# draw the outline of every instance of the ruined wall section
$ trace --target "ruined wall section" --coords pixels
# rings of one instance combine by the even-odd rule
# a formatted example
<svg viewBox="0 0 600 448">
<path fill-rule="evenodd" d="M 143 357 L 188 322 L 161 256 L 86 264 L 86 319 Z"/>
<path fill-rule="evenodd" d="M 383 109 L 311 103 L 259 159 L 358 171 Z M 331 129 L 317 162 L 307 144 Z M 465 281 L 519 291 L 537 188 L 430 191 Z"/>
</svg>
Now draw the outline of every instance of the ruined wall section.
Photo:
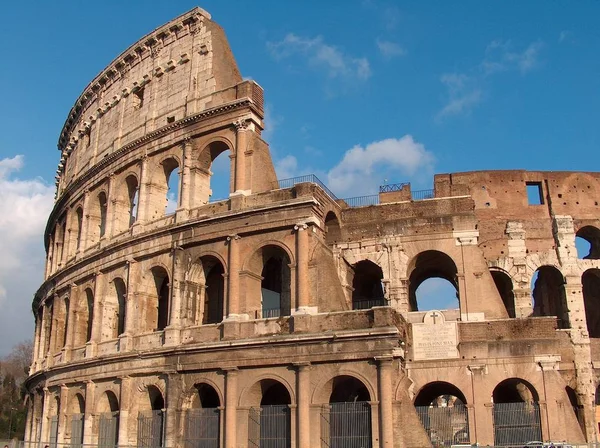
<svg viewBox="0 0 600 448">
<path fill-rule="evenodd" d="M 210 20 L 210 16 L 200 8 L 196 8 L 160 27 L 130 47 L 118 57 L 99 75 L 86 88 L 71 111 L 61 134 L 58 147 L 62 152 L 57 174 L 59 196 L 71 182 L 104 158 L 126 145 L 155 130 L 194 114 L 236 98 L 235 93 L 215 98 L 214 93 L 234 86 L 243 81 L 222 29 Z"/>
</svg>

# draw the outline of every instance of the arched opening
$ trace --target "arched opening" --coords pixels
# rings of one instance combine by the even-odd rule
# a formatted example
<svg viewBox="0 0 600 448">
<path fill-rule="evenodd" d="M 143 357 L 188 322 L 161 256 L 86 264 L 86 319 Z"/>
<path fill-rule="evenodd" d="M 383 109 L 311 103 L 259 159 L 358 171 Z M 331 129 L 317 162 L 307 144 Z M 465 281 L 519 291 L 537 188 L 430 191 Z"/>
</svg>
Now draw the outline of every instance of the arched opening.
<svg viewBox="0 0 600 448">
<path fill-rule="evenodd" d="M 85 290 L 87 311 L 86 334 L 86 342 L 90 342 L 92 338 L 93 323 L 94 317 L 94 296 L 92 291 L 89 287 Z"/>
<path fill-rule="evenodd" d="M 457 275 L 458 271 L 455 263 L 447 254 L 434 250 L 430 250 L 418 254 L 412 261 L 409 267 L 410 272 L 409 281 L 409 299 L 410 311 L 422 311 L 452 309 L 460 308 L 460 302 Z"/>
<path fill-rule="evenodd" d="M 87 239 L 90 246 L 99 242 L 106 232 L 107 208 L 107 197 L 105 191 L 100 191 L 93 200 L 90 200 L 90 206 L 86 216 L 87 222 Z"/>
<path fill-rule="evenodd" d="M 108 203 L 107 202 L 107 197 L 105 192 L 100 192 L 98 196 L 98 203 L 100 215 L 99 232 L 100 239 L 104 236 L 106 232 L 107 210 Z"/>
<path fill-rule="evenodd" d="M 148 397 L 150 410 L 146 411 L 140 411 L 138 415 L 138 441 L 137 446 L 150 448 L 161 447 L 164 445 L 164 413 L 165 403 L 164 398 L 160 390 L 155 386 L 148 386 Z"/>
<path fill-rule="evenodd" d="M 127 194 L 127 198 L 128 200 L 127 205 L 129 220 L 129 226 L 133 225 L 136 221 L 138 216 L 139 192 L 139 186 L 138 181 L 136 177 L 131 175 L 126 178 Z"/>
<path fill-rule="evenodd" d="M 564 388 L 569 400 L 570 405 L 573 411 L 575 417 L 581 429 L 583 434 L 585 434 L 585 429 L 584 412 L 583 407 L 580 403 L 575 390 L 568 386 Z"/>
<path fill-rule="evenodd" d="M 578 254 L 578 258 L 587 259 L 600 259 L 600 229 L 592 226 L 584 226 L 576 232 L 576 247 Z"/>
<path fill-rule="evenodd" d="M 81 207 L 76 209 L 76 251 L 78 251 L 82 245 L 81 237 L 82 237 L 83 212 L 83 211 Z"/>
<path fill-rule="evenodd" d="M 260 380 L 259 384 L 262 395 L 259 408 L 254 407 L 250 409 L 249 416 L 249 446 L 263 447 L 268 448 L 285 448 L 290 446 L 291 440 L 291 414 L 290 410 L 291 398 L 287 389 L 284 385 L 277 381 L 269 379 Z"/>
<path fill-rule="evenodd" d="M 152 298 L 153 304 L 149 305 L 149 310 L 153 315 L 149 317 L 148 324 L 156 331 L 163 331 L 168 324 L 169 318 L 170 290 L 169 275 L 163 267 L 154 267 L 152 270 L 153 279 L 155 288 L 155 295 L 153 294 Z"/>
<path fill-rule="evenodd" d="M 77 393 L 71 400 L 69 408 L 70 430 L 70 446 L 73 448 L 81 448 L 83 444 L 84 428 L 85 401 L 83 397 L 80 393 Z"/>
<path fill-rule="evenodd" d="M 180 204 L 180 175 L 178 162 L 175 159 L 171 158 L 162 162 L 165 178 L 166 191 L 165 216 L 174 213 Z"/>
<path fill-rule="evenodd" d="M 589 337 L 594 338 L 600 338 L 600 269 L 593 268 L 585 271 L 582 276 L 582 289 L 586 316 L 586 320 Z"/>
<path fill-rule="evenodd" d="M 232 172 L 232 167 L 235 160 L 230 158 L 231 151 L 228 145 L 224 142 L 220 141 L 216 141 L 201 150 L 199 157 L 198 164 L 199 170 L 192 173 L 192 185 L 194 185 L 194 191 L 191 197 L 194 206 L 198 206 L 228 198 L 234 187 L 230 173 Z"/>
<path fill-rule="evenodd" d="M 523 445 L 531 441 L 542 441 L 540 417 L 539 396 L 531 384 L 519 378 L 510 378 L 497 385 L 492 394 L 494 425 L 494 444 L 499 446 L 512 445 Z"/>
<path fill-rule="evenodd" d="M 371 399 L 368 389 L 360 380 L 350 376 L 340 376 L 332 379 L 332 390 L 329 400 L 329 404 L 323 408 L 321 416 L 322 433 L 329 442 L 329 448 L 341 448 L 356 446 L 368 448 L 372 448 Z"/>
<path fill-rule="evenodd" d="M 59 396 L 55 396 L 52 404 L 52 408 L 50 411 L 49 426 L 50 424 L 49 433 L 49 442 L 51 447 L 56 448 L 58 439 L 58 419 L 61 412 L 61 404 Z"/>
<path fill-rule="evenodd" d="M 77 302 L 77 306 L 75 310 L 75 322 L 74 342 L 75 347 L 83 345 L 91 340 L 93 323 L 93 314 L 94 296 L 91 288 L 86 288 L 82 295 L 80 292 Z"/>
<path fill-rule="evenodd" d="M 98 421 L 98 448 L 111 448 L 118 445 L 119 421 L 119 403 L 115 394 L 111 391 L 106 391 L 99 400 L 98 407 L 99 420 Z"/>
<path fill-rule="evenodd" d="M 325 230 L 326 232 L 325 237 L 327 246 L 331 246 L 336 243 L 341 241 L 341 232 L 339 220 L 333 211 L 326 214 L 325 223 Z"/>
<path fill-rule="evenodd" d="M 126 285 L 122 278 L 116 277 L 111 283 L 109 292 L 104 299 L 102 316 L 103 322 L 101 332 L 102 340 L 106 340 L 115 339 L 125 331 L 126 295 Z"/>
<path fill-rule="evenodd" d="M 516 318 L 513 284 L 511 277 L 503 271 L 495 270 L 490 270 L 491 274 L 497 289 L 507 311 L 507 313 L 510 318 Z"/>
<path fill-rule="evenodd" d="M 117 301 L 117 317 L 116 336 L 120 336 L 125 332 L 126 320 L 126 303 L 127 289 L 124 281 L 120 278 L 115 278 L 113 282 L 114 283 L 115 293 Z"/>
<path fill-rule="evenodd" d="M 187 445 L 195 447 L 218 448 L 220 445 L 220 412 L 219 408 L 221 405 L 219 395 L 213 387 L 205 383 L 195 384 L 196 392 L 192 398 L 191 407 L 187 412 L 185 431 L 185 440 Z"/>
<path fill-rule="evenodd" d="M 262 258 L 263 262 L 261 276 L 262 318 L 269 318 L 289 315 L 291 310 L 291 279 L 290 260 L 286 252 L 281 248 L 277 246 L 267 246 L 262 249 Z"/>
<path fill-rule="evenodd" d="M 374 306 L 384 306 L 386 303 L 383 284 L 383 272 L 381 267 L 369 260 L 361 260 L 353 266 L 354 274 L 352 284 L 353 289 L 352 296 L 352 309 L 356 310 L 372 308 Z"/>
<path fill-rule="evenodd" d="M 428 384 L 420 390 L 414 401 L 415 408 L 423 426 L 429 437 L 433 446 L 447 446 L 461 444 L 468 444 L 470 440 L 467 404 L 464 394 L 455 386 L 446 382 L 439 381 Z"/>
<path fill-rule="evenodd" d="M 70 300 L 67 296 L 64 300 L 64 304 L 65 320 L 62 336 L 62 345 L 63 347 L 67 346 L 68 343 L 67 339 L 68 329 L 70 324 L 69 320 L 70 306 Z"/>
<path fill-rule="evenodd" d="M 212 324 L 221 322 L 223 318 L 224 296 L 224 269 L 219 260 L 214 257 L 206 257 L 202 260 L 205 276 L 204 306 L 202 324 Z"/>
<path fill-rule="evenodd" d="M 533 279 L 533 317 L 546 316 L 556 316 L 558 328 L 570 328 L 569 318 L 564 286 L 565 282 L 564 278 L 558 269 L 552 266 L 542 266 L 536 272 Z"/>
</svg>

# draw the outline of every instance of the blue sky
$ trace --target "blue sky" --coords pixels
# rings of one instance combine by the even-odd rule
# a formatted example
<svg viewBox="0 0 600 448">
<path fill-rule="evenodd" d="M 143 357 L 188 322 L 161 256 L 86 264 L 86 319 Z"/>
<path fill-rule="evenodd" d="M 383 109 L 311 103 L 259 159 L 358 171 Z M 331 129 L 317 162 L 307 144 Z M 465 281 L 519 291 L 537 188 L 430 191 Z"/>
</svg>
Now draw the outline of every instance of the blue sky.
<svg viewBox="0 0 600 448">
<path fill-rule="evenodd" d="M 41 278 L 41 237 L 59 153 L 55 146 L 66 115 L 86 84 L 123 50 L 149 31 L 197 5 L 207 10 L 225 30 L 243 76 L 255 79 L 265 89 L 267 138 L 280 177 L 316 172 L 341 198 L 373 193 L 380 183 L 410 181 L 415 189 L 431 188 L 433 173 L 484 169 L 599 170 L 600 116 L 600 1 L 453 1 L 281 1 L 253 2 L 208 0 L 203 2 L 134 0 L 93 2 L 66 0 L 51 2 L 12 1 L 3 5 L 0 21 L 2 25 L 0 87 L 3 106 L 0 111 L 0 187 L 11 194 L 0 201 L 0 229 L 4 236 L 0 248 L 5 255 L 0 267 L 0 302 L 23 340 L 31 332 L 30 297 Z M 6 276 L 16 268 L 29 281 L 19 289 Z M 31 223 L 28 227 L 9 217 L 16 206 Z M 1 325 L 2 341 L 10 326 Z M 0 343 L 0 355 L 9 342 Z M 12 236 L 18 226 L 19 237 Z"/>
</svg>

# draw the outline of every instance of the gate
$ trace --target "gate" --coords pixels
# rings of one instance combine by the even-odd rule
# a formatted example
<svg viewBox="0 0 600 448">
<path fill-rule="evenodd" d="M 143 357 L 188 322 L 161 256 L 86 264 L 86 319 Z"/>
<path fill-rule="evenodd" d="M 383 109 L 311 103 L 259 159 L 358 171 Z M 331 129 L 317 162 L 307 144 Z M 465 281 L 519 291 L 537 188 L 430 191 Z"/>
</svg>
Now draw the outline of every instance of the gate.
<svg viewBox="0 0 600 448">
<path fill-rule="evenodd" d="M 249 439 L 249 446 L 259 448 L 289 448 L 291 445 L 291 415 L 289 405 L 271 405 L 258 408 L 251 408 L 249 412 L 249 425 L 248 429 Z"/>
<path fill-rule="evenodd" d="M 190 409 L 186 412 L 185 421 L 185 448 L 219 448 L 220 434 L 220 412 L 218 408 L 202 408 L 200 409 Z"/>
<path fill-rule="evenodd" d="M 147 448 L 157 448 L 163 446 L 164 420 L 164 414 L 163 410 L 153 410 L 151 411 L 141 411 L 138 415 L 138 423 L 137 446 Z"/>
<path fill-rule="evenodd" d="M 99 419 L 98 440 L 98 448 L 116 448 L 118 441 L 119 411 L 101 414 Z"/>
<path fill-rule="evenodd" d="M 82 448 L 83 442 L 84 415 L 85 414 L 73 414 L 71 417 L 71 448 Z"/>
<path fill-rule="evenodd" d="M 332 403 L 323 407 L 321 414 L 321 444 L 322 448 L 372 448 L 371 405 L 367 402 L 341 402 L 339 403 Z"/>
<path fill-rule="evenodd" d="M 493 405 L 494 435 L 494 444 L 499 446 L 508 445 L 523 445 L 528 442 L 533 441 L 541 441 L 542 437 L 540 419 L 540 409 L 538 403 L 499 403 Z"/>
<path fill-rule="evenodd" d="M 49 444 L 50 448 L 57 448 L 58 430 L 58 417 L 59 416 L 55 415 L 50 418 L 50 427 Z"/>
<path fill-rule="evenodd" d="M 422 424 L 431 442 L 433 447 L 449 446 L 459 444 L 468 444 L 470 440 L 469 434 L 468 413 L 466 406 L 439 407 L 427 406 L 416 406 L 415 408 Z"/>
</svg>

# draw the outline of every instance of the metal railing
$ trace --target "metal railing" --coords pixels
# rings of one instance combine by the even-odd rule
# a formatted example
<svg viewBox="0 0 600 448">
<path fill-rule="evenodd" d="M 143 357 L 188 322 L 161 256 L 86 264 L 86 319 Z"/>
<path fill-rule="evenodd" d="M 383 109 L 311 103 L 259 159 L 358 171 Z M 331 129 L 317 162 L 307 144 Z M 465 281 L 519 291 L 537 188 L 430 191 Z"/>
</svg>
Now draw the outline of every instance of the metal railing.
<svg viewBox="0 0 600 448">
<path fill-rule="evenodd" d="M 272 405 L 268 406 L 262 406 L 259 408 L 252 408 L 249 410 L 248 433 L 248 446 L 259 448 L 289 448 L 291 445 L 291 414 L 289 405 Z"/>
<path fill-rule="evenodd" d="M 469 434 L 468 412 L 466 406 L 437 407 L 431 406 L 416 406 L 415 408 L 423 426 L 431 442 L 433 447 L 459 445 L 468 444 L 470 439 Z"/>
<path fill-rule="evenodd" d="M 540 408 L 538 403 L 520 402 L 522 403 L 494 403 L 493 408 L 494 444 L 500 446 L 523 445 L 531 441 L 535 441 L 542 440 L 541 424 L 540 417 Z"/>
<path fill-rule="evenodd" d="M 348 402 L 332 403 L 323 407 L 321 411 L 321 448 L 372 448 L 371 405 L 367 402 L 358 401 L 356 402 Z"/>
<path fill-rule="evenodd" d="M 412 198 L 412 200 L 418 200 L 431 199 L 435 198 L 435 194 L 434 189 L 428 189 L 424 190 L 416 190 L 411 192 Z"/>
<path fill-rule="evenodd" d="M 282 189 L 291 188 L 296 185 L 302 183 L 313 183 L 318 185 L 334 200 L 338 200 L 337 196 L 320 180 L 319 180 L 317 176 L 313 174 L 310 174 L 301 176 L 279 180 L 278 181 L 278 188 Z"/>
<path fill-rule="evenodd" d="M 352 302 L 353 310 L 360 310 L 369 309 L 376 306 L 388 306 L 389 304 L 388 300 L 383 297 L 376 298 L 370 297 L 353 297 Z"/>
<path fill-rule="evenodd" d="M 380 205 L 379 196 L 378 194 L 374 195 L 362 196 L 342 199 L 348 206 L 353 208 L 360 207 L 370 206 L 375 205 Z"/>
<path fill-rule="evenodd" d="M 379 185 L 379 193 L 395 192 L 400 191 L 406 186 L 410 184 L 408 183 L 397 183 L 393 184 Z"/>
<path fill-rule="evenodd" d="M 282 315 L 281 308 L 277 307 L 279 308 L 275 308 L 267 309 L 263 308 L 261 314 L 263 319 L 280 317 Z"/>
<path fill-rule="evenodd" d="M 220 410 L 217 408 L 200 408 L 198 409 L 191 409 L 187 411 L 185 418 L 185 423 L 184 444 L 185 448 L 219 448 L 220 444 Z"/>
</svg>

